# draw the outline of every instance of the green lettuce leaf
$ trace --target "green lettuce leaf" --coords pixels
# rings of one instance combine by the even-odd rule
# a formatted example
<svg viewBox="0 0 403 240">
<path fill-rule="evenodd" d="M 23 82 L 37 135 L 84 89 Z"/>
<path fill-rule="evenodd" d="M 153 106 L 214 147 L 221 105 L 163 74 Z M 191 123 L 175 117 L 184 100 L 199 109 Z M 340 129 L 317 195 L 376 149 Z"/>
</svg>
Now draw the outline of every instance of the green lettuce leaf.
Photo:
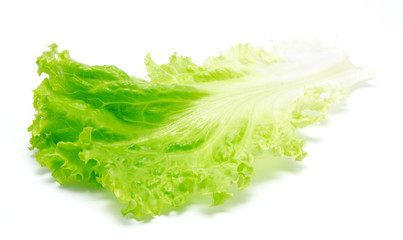
<svg viewBox="0 0 403 240">
<path fill-rule="evenodd" d="M 40 164 L 52 170 L 52 176 L 61 184 L 72 182 L 100 185 L 112 191 L 120 201 L 127 203 L 127 209 L 121 210 L 123 214 L 131 213 L 138 218 L 147 215 L 159 215 L 163 209 L 184 204 L 192 192 L 212 195 L 212 205 L 222 204 L 233 195 L 228 188 L 234 184 L 241 190 L 248 186 L 254 173 L 253 163 L 257 156 L 264 153 L 277 157 L 287 156 L 299 161 L 306 156 L 304 139 L 298 138 L 295 133 L 296 129 L 321 122 L 332 104 L 341 101 L 357 82 L 370 77 L 370 73 L 350 63 L 344 51 L 334 47 L 325 47 L 307 41 L 292 40 L 280 43 L 274 43 L 274 51 L 268 52 L 261 48 L 255 48 L 248 44 L 238 44 L 220 56 L 208 58 L 202 66 L 198 66 L 187 57 L 172 55 L 168 64 L 157 65 L 148 54 L 145 63 L 150 81 L 132 77 L 114 66 L 90 66 L 73 60 L 67 51 L 58 52 L 57 45 L 53 44 L 37 60 L 39 74 L 46 73 L 46 77 L 34 92 L 35 119 L 29 129 L 32 134 L 31 149 L 37 149 L 36 158 Z M 262 160 L 270 161 L 270 157 Z"/>
</svg>

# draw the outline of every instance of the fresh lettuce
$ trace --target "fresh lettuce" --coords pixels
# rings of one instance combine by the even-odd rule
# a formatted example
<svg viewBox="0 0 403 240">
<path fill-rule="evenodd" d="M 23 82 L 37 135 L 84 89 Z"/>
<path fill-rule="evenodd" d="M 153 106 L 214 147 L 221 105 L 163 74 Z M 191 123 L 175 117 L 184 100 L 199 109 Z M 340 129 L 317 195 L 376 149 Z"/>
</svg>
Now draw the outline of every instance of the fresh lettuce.
<svg viewBox="0 0 403 240">
<path fill-rule="evenodd" d="M 31 149 L 37 149 L 36 158 L 40 164 L 52 170 L 52 176 L 60 183 L 75 182 L 99 185 L 111 190 L 119 200 L 128 204 L 123 214 L 133 213 L 135 217 L 160 214 L 163 209 L 184 204 L 191 192 L 212 195 L 212 205 L 222 204 L 233 195 L 228 188 L 234 183 L 240 191 L 248 186 L 254 173 L 253 163 L 257 155 L 268 152 L 273 156 L 287 156 L 299 161 L 307 155 L 303 148 L 306 142 L 295 135 L 296 129 L 320 122 L 325 117 L 330 105 L 341 100 L 357 82 L 370 77 L 370 73 L 351 64 L 344 51 L 334 47 L 326 47 L 306 41 L 290 40 L 282 43 L 274 43 L 274 50 L 268 52 L 261 48 L 255 48 L 248 44 L 238 44 L 220 56 L 208 58 L 202 66 L 198 66 L 187 57 L 172 55 L 168 64 L 157 65 L 148 54 L 145 61 L 149 79 L 134 78 L 114 66 L 90 66 L 73 60 L 67 51 L 58 52 L 57 45 L 53 44 L 37 60 L 39 75 L 46 72 L 47 76 L 34 92 L 35 119 L 29 129 L 32 134 Z"/>
</svg>

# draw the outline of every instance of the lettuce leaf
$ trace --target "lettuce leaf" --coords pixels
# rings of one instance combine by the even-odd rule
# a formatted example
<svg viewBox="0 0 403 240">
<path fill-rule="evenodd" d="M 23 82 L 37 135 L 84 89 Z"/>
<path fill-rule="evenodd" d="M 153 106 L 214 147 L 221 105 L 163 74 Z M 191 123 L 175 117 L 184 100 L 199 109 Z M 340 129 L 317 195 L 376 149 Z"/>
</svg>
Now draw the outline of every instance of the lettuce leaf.
<svg viewBox="0 0 403 240">
<path fill-rule="evenodd" d="M 220 56 L 208 58 L 202 66 L 198 66 L 187 57 L 172 55 L 168 64 L 157 65 L 148 54 L 145 60 L 149 81 L 131 76 L 114 66 L 90 66 L 73 60 L 67 51 L 58 52 L 57 45 L 53 44 L 37 59 L 38 73 L 48 75 L 34 92 L 35 119 L 29 129 L 32 134 L 31 149 L 37 149 L 36 158 L 40 164 L 52 170 L 52 176 L 61 184 L 72 182 L 100 185 L 112 191 L 120 201 L 127 203 L 127 209 L 121 210 L 123 214 L 131 213 L 138 218 L 147 215 L 157 215 L 167 208 L 184 204 L 192 192 L 212 195 L 212 206 L 222 204 L 233 195 L 228 188 L 234 184 L 241 190 L 248 186 L 254 173 L 253 160 L 260 154 L 269 153 L 273 156 L 287 156 L 299 161 L 306 156 L 304 139 L 298 138 L 295 133 L 296 129 L 318 123 L 325 118 L 331 104 L 339 102 L 357 82 L 370 77 L 370 73 L 350 63 L 344 51 L 334 47 L 325 47 L 307 41 L 291 40 L 274 44 L 274 50 L 270 52 L 244 44 L 236 45 Z"/>
</svg>

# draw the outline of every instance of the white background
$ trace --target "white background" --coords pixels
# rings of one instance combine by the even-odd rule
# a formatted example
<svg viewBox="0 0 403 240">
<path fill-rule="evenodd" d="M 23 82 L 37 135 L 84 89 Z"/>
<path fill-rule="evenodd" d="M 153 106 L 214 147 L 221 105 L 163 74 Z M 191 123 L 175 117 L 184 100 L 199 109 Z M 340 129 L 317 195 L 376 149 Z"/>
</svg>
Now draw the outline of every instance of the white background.
<svg viewBox="0 0 403 240">
<path fill-rule="evenodd" d="M 355 1 L 351 0 L 325 1 L 295 1 L 287 0 L 265 1 L 109 1 L 37 1 L 1 1 L 0 6 L 0 162 L 0 239 L 231 239 L 403 239 L 403 116 L 403 76 L 403 8 L 402 1 Z M 73 59 L 90 64 L 115 65 L 132 75 L 145 76 L 144 57 L 149 52 L 158 63 L 166 62 L 173 51 L 188 56 L 199 64 L 208 56 L 227 49 L 236 43 L 251 43 L 256 46 L 267 45 L 268 40 L 283 40 L 290 37 L 304 37 L 326 43 L 335 43 L 346 50 L 353 63 L 376 71 L 377 75 L 352 93 L 350 98 L 333 108 L 327 120 L 320 125 L 305 129 L 303 133 L 307 138 L 308 155 L 303 162 L 276 161 L 266 164 L 258 163 L 258 172 L 250 187 L 236 195 L 223 206 L 212 208 L 202 199 L 168 214 L 157 217 L 147 222 L 140 222 L 120 214 L 121 206 L 110 193 L 75 187 L 60 187 L 45 169 L 40 168 L 27 148 L 30 135 L 25 131 L 33 119 L 32 92 L 42 79 L 36 75 L 35 59 L 53 42 L 59 44 L 59 49 L 69 49 Z"/>
</svg>

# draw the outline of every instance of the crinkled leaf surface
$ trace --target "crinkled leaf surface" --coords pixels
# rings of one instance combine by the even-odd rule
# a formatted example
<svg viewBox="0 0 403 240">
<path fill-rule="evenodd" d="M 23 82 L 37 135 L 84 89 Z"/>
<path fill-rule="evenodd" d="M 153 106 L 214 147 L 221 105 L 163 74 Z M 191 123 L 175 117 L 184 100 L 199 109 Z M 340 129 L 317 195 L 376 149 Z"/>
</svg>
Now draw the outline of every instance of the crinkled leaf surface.
<svg viewBox="0 0 403 240">
<path fill-rule="evenodd" d="M 137 217 L 160 214 L 163 209 L 184 204 L 191 192 L 212 195 L 212 205 L 220 205 L 233 195 L 228 191 L 229 185 L 236 184 L 239 190 L 247 187 L 254 173 L 252 165 L 257 154 L 269 153 L 275 156 L 287 156 L 301 161 L 307 153 L 302 149 L 306 141 L 295 136 L 295 129 L 318 123 L 325 117 L 330 105 L 341 100 L 357 82 L 371 76 L 368 72 L 351 64 L 342 50 L 332 47 L 325 47 L 306 41 L 293 40 L 274 44 L 274 50 L 270 52 L 247 45 L 237 45 L 218 57 L 209 57 L 201 67 L 197 65 L 188 58 L 173 54 L 167 64 L 157 65 L 148 54 L 145 63 L 150 81 L 132 77 L 114 66 L 91 66 L 74 61 L 67 51 L 58 52 L 55 43 L 37 59 L 39 74 L 46 72 L 47 76 L 34 92 L 34 106 L 37 111 L 36 117 L 29 129 L 32 133 L 31 149 L 37 149 L 36 158 L 41 165 L 49 168 L 59 183 L 80 182 L 100 185 L 113 191 L 118 199 L 128 205 L 123 214 L 132 213 Z"/>
</svg>

